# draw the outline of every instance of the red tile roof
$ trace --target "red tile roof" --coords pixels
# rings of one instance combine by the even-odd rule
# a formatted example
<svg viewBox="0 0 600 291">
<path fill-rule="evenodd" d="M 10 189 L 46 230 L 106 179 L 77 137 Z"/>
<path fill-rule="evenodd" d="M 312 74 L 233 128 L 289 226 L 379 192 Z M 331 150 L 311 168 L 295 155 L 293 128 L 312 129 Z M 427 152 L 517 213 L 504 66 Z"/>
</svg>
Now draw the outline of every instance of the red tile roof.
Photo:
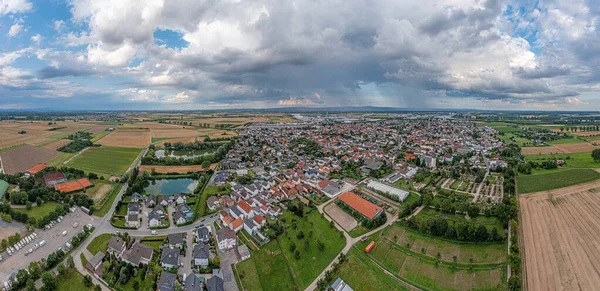
<svg viewBox="0 0 600 291">
<path fill-rule="evenodd" d="M 352 192 L 345 192 L 339 196 L 339 199 L 350 207 L 357 211 L 366 217 L 372 219 L 378 215 L 382 210 L 382 208 L 366 200 Z"/>
<path fill-rule="evenodd" d="M 238 205 L 245 213 L 249 214 L 252 210 L 251 206 L 246 202 L 246 201 L 242 200 L 238 203 Z"/>
<path fill-rule="evenodd" d="M 93 187 L 92 186 L 94 185 L 86 178 L 80 178 L 82 179 L 78 179 L 77 182 L 80 183 L 83 188 Z"/>
<path fill-rule="evenodd" d="M 45 163 L 41 163 L 34 166 L 32 167 L 26 171 L 28 173 L 32 175 L 34 175 L 39 172 L 47 168 L 47 165 Z"/>
<path fill-rule="evenodd" d="M 239 217 L 231 223 L 232 229 L 235 230 L 242 226 L 243 224 L 243 219 L 242 221 L 241 217 Z"/>
</svg>

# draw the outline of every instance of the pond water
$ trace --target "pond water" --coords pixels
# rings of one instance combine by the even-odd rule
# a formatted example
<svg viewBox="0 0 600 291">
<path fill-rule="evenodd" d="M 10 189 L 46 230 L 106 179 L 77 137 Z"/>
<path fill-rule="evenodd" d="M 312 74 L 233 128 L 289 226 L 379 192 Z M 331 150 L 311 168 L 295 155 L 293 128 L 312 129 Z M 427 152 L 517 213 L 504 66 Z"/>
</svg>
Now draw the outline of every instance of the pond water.
<svg viewBox="0 0 600 291">
<path fill-rule="evenodd" d="M 198 186 L 198 181 L 191 179 L 163 179 L 159 180 L 155 180 L 154 182 L 150 182 L 150 186 L 146 187 L 145 190 L 148 194 L 155 195 L 173 195 L 183 193 L 193 193 L 193 190 Z"/>
<path fill-rule="evenodd" d="M 199 157 L 209 153 L 208 151 L 193 151 L 195 150 L 187 151 L 183 151 L 163 150 L 156 150 L 155 153 L 156 157 L 159 158 L 171 157 L 176 158 L 191 159 Z"/>
</svg>

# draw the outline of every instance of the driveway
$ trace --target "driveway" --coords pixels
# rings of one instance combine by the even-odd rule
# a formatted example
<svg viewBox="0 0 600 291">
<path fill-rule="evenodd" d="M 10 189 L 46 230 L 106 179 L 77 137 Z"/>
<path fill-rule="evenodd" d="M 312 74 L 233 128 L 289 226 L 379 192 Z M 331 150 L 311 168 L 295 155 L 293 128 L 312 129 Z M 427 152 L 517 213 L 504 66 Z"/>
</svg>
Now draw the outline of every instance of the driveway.
<svg viewBox="0 0 600 291">
<path fill-rule="evenodd" d="M 238 286 L 233 273 L 232 265 L 237 263 L 238 259 L 235 251 L 233 250 L 223 252 L 219 251 L 220 259 L 220 264 L 223 274 L 224 286 L 225 290 L 239 290 Z"/>
<path fill-rule="evenodd" d="M 187 247 L 185 256 L 183 259 L 183 266 L 182 271 L 181 269 L 182 274 L 190 275 L 192 272 L 192 260 L 193 244 L 192 246 L 193 240 L 193 231 L 188 231 L 187 234 L 187 242 L 186 240 Z"/>
</svg>

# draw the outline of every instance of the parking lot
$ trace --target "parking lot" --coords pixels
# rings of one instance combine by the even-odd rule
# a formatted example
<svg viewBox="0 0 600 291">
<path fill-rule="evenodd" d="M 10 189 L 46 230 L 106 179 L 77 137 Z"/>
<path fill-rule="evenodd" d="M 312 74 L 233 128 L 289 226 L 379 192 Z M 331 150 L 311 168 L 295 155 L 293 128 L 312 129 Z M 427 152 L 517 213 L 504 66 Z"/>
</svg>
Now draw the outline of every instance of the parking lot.
<svg viewBox="0 0 600 291">
<path fill-rule="evenodd" d="M 83 229 L 84 226 L 88 224 L 96 225 L 100 218 L 95 219 L 91 216 L 86 214 L 77 208 L 76 212 L 65 215 L 62 221 L 49 230 L 36 229 L 37 238 L 15 253 L 9 256 L 7 252 L 1 253 L 2 261 L 0 261 L 0 283 L 7 281 L 11 276 L 15 275 L 21 269 L 27 268 L 32 261 L 38 261 L 46 257 L 51 253 L 55 251 L 60 247 L 64 247 L 65 244 L 70 241 L 75 234 Z M 28 249 L 33 248 L 34 244 L 38 243 L 44 239 L 46 244 L 29 254 L 25 255 Z M 67 234 L 63 236 L 63 231 L 67 231 Z M 76 221 L 78 226 L 73 228 Z"/>
</svg>

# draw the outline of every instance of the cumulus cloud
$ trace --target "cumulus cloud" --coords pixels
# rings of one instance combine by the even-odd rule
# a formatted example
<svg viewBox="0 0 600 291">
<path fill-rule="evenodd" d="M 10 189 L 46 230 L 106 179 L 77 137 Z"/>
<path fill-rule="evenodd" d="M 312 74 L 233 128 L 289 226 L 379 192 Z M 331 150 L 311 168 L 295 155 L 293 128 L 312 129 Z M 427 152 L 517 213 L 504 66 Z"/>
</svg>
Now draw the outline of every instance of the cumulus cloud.
<svg viewBox="0 0 600 291">
<path fill-rule="evenodd" d="M 38 45 L 41 43 L 42 37 L 40 34 L 37 34 L 31 37 L 31 41 Z"/>
<path fill-rule="evenodd" d="M 12 14 L 29 12 L 32 8 L 33 7 L 31 3 L 27 0 L 0 0 L 0 15 Z"/>
<path fill-rule="evenodd" d="M 14 23 L 10 28 L 8 34 L 9 37 L 13 37 L 17 36 L 20 32 L 22 32 L 24 28 L 22 24 L 18 23 Z"/>
<path fill-rule="evenodd" d="M 581 92 L 600 91 L 600 29 L 600 8 L 593 1 L 577 0 L 568 1 L 550 0 L 535 4 L 505 0 L 457 1 L 424 0 L 418 6 L 411 1 L 295 1 L 292 6 L 289 2 L 268 0 L 246 1 L 142 0 L 120 1 L 71 0 L 69 4 L 73 26 L 65 27 L 65 21 L 57 20 L 52 23 L 66 49 L 55 48 L 36 52 L 47 65 L 34 73 L 39 79 L 53 79 L 64 76 L 83 77 L 117 76 L 136 90 L 117 93 L 128 95 L 127 100 L 166 103 L 193 103 L 201 99 L 207 104 L 249 104 L 253 106 L 277 104 L 283 106 L 366 104 L 428 106 L 430 98 L 482 100 L 497 100 L 503 104 L 576 104 Z M 170 38 L 155 39 L 154 32 L 167 30 L 175 32 Z M 175 41 L 186 45 L 171 45 Z"/>
</svg>

